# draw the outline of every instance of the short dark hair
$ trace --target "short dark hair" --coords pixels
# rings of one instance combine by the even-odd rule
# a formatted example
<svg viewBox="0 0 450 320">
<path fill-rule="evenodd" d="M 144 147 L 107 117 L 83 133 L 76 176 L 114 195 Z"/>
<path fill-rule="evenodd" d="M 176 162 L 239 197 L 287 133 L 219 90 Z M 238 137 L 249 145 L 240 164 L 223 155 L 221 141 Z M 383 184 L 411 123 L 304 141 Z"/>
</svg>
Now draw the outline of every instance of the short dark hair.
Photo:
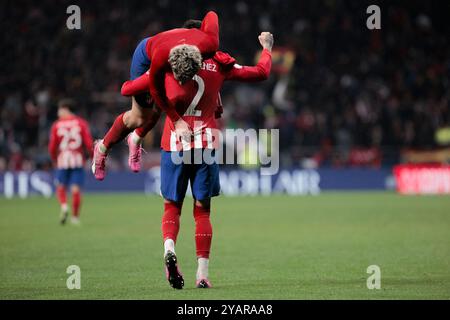
<svg viewBox="0 0 450 320">
<path fill-rule="evenodd" d="M 73 99 L 69 98 L 66 98 L 59 100 L 58 104 L 58 108 L 65 108 L 71 110 L 69 111 L 73 111 L 76 105 L 76 103 Z"/>
<path fill-rule="evenodd" d="M 190 20 L 185 21 L 182 27 L 185 28 L 190 29 L 195 28 L 200 29 L 202 22 L 203 21 L 192 19 L 188 19 Z"/>
</svg>

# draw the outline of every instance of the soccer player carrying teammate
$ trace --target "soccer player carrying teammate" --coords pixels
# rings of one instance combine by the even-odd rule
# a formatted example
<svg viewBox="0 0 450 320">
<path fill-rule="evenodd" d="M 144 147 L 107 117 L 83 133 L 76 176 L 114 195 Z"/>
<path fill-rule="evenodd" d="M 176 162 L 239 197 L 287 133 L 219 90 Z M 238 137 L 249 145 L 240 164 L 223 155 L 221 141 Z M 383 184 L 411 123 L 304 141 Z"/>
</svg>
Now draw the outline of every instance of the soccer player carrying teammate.
<svg viewBox="0 0 450 320">
<path fill-rule="evenodd" d="M 215 116 L 217 108 L 217 98 L 224 81 L 231 80 L 250 82 L 266 80 L 269 76 L 271 67 L 271 51 L 273 44 L 273 35 L 264 31 L 258 38 L 263 48 L 261 56 L 256 66 L 251 67 L 236 65 L 236 60 L 227 54 L 219 51 L 211 58 L 203 61 L 201 70 L 191 80 L 184 82 L 179 81 L 172 73 L 166 71 L 165 84 L 168 102 L 193 130 L 193 134 L 187 141 L 184 136 L 179 137 L 176 132 L 176 123 L 170 116 L 166 118 L 161 144 L 161 192 L 164 198 L 164 213 L 162 219 L 162 229 L 164 244 L 164 255 L 167 278 L 172 287 L 179 289 L 183 288 L 184 282 L 183 277 L 178 268 L 177 258 L 175 254 L 175 245 L 179 230 L 181 210 L 189 181 L 194 199 L 195 238 L 198 266 L 195 285 L 199 288 L 210 288 L 211 284 L 208 278 L 209 257 L 212 237 L 212 228 L 210 220 L 211 204 L 211 197 L 217 196 L 220 190 L 219 175 L 219 167 L 215 157 L 214 149 L 218 146 Z M 125 82 L 122 88 L 122 95 L 132 95 L 141 93 L 148 89 L 151 76 L 147 73 L 134 80 Z M 208 160 L 202 156 L 208 154 L 212 157 Z"/>
<path fill-rule="evenodd" d="M 72 215 L 71 222 L 74 224 L 79 224 L 79 217 L 81 202 L 81 189 L 84 179 L 84 166 L 86 159 L 86 152 L 91 158 L 93 151 L 93 143 L 88 124 L 85 120 L 73 113 L 74 101 L 70 99 L 62 99 L 58 105 L 58 120 L 54 122 L 51 128 L 48 149 L 50 155 L 56 169 L 55 173 L 56 191 L 57 198 L 61 207 L 60 220 L 61 224 L 65 224 L 69 214 L 66 192 L 69 186 L 72 196 Z"/>
<path fill-rule="evenodd" d="M 206 14 L 199 28 L 185 28 L 173 29 L 142 40 L 137 47 L 133 56 L 129 78 L 134 79 L 146 72 L 150 68 L 150 90 L 151 97 L 160 109 L 166 112 L 175 125 L 177 136 L 190 136 L 191 130 L 175 109 L 168 105 L 164 84 L 164 79 L 166 72 L 171 70 L 176 78 L 181 82 L 185 82 L 193 77 L 201 67 L 202 58 L 208 58 L 213 56 L 218 48 L 219 42 L 219 30 L 218 17 L 215 12 L 211 11 Z M 132 109 L 118 116 L 113 125 L 102 140 L 95 145 L 92 170 L 96 179 L 103 180 L 105 176 L 105 163 L 108 150 L 128 135 L 127 141 L 130 150 L 129 165 L 133 172 L 140 171 L 141 147 L 141 140 L 146 135 L 139 135 L 139 131 L 130 134 L 135 129 L 141 126 L 146 133 L 153 128 L 160 116 L 160 110 L 153 107 L 153 103 L 148 98 L 148 92 L 141 95 L 137 95 L 132 97 Z M 169 62 L 169 54 L 176 58 Z M 183 69 L 178 68 L 183 65 Z"/>
</svg>

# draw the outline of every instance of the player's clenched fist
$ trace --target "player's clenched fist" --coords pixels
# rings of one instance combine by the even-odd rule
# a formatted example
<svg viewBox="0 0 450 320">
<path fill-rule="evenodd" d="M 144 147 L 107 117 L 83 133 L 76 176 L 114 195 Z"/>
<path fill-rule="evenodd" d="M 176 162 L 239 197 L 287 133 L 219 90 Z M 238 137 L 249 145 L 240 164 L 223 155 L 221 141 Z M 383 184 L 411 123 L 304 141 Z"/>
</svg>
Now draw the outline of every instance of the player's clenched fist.
<svg viewBox="0 0 450 320">
<path fill-rule="evenodd" d="M 263 48 L 268 50 L 271 51 L 274 42 L 274 38 L 272 34 L 269 32 L 261 32 L 261 33 L 258 37 L 258 39 Z"/>
</svg>

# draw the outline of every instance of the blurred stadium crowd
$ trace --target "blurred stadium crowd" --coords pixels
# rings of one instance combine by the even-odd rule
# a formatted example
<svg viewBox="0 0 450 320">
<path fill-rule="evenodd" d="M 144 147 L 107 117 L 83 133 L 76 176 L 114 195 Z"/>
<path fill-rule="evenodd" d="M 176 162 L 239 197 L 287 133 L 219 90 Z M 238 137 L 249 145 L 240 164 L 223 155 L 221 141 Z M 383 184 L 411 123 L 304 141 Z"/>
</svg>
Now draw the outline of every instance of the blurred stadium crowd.
<svg viewBox="0 0 450 320">
<path fill-rule="evenodd" d="M 280 128 L 281 161 L 285 165 L 332 166 L 382 166 L 400 162 L 403 150 L 438 150 L 448 146 L 448 131 L 450 126 L 449 89 L 450 60 L 449 43 L 448 4 L 444 1 L 377 1 L 382 11 L 382 30 L 367 30 L 366 23 L 368 2 L 335 0 L 322 1 L 274 0 L 242 1 L 122 1 L 78 1 L 82 18 L 81 30 L 67 30 L 66 25 L 66 8 L 72 1 L 1 1 L 0 22 L 3 32 L 1 44 L 0 103 L 0 171 L 45 168 L 50 164 L 47 152 L 48 130 L 56 115 L 56 103 L 62 97 L 74 97 L 79 105 L 77 112 L 89 120 L 94 137 L 102 137 L 118 113 L 127 109 L 130 104 L 128 99 L 120 96 L 120 85 L 128 78 L 130 59 L 137 42 L 147 36 L 179 26 L 188 18 L 200 19 L 208 9 L 217 10 L 221 20 L 221 49 L 235 56 L 240 64 L 253 64 L 260 46 L 256 38 L 261 31 L 270 31 L 275 35 L 274 71 L 269 81 L 259 85 L 226 84 L 222 94 L 225 112 L 222 121 L 224 128 Z M 109 164 L 114 168 L 126 167 L 124 147 L 116 149 Z M 162 120 L 159 127 L 147 137 L 145 149 L 157 151 Z M 159 152 L 148 152 L 145 157 L 147 167 L 158 163 Z"/>
</svg>

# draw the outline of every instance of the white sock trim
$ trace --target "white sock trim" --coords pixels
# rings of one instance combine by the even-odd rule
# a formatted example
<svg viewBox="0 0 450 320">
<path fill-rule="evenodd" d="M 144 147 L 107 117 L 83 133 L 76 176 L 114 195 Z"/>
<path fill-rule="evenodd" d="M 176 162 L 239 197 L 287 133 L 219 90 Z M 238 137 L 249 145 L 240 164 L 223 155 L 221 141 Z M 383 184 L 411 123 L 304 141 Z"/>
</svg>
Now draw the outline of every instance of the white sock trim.
<svg viewBox="0 0 450 320">
<path fill-rule="evenodd" d="M 104 140 L 99 141 L 99 148 L 98 146 L 99 151 L 103 154 L 107 153 L 108 149 L 107 151 L 107 148 L 104 146 L 103 141 Z"/>
<path fill-rule="evenodd" d="M 142 143 L 142 139 L 135 131 L 135 129 L 131 134 L 131 139 L 133 143 L 137 145 Z"/>
<path fill-rule="evenodd" d="M 171 239 L 166 239 L 164 242 L 164 256 L 166 255 L 168 251 L 175 253 L 175 244 L 173 240 Z"/>
<path fill-rule="evenodd" d="M 198 267 L 196 277 L 197 280 L 204 279 L 208 279 L 209 260 L 210 259 L 204 258 L 198 258 Z"/>
</svg>

